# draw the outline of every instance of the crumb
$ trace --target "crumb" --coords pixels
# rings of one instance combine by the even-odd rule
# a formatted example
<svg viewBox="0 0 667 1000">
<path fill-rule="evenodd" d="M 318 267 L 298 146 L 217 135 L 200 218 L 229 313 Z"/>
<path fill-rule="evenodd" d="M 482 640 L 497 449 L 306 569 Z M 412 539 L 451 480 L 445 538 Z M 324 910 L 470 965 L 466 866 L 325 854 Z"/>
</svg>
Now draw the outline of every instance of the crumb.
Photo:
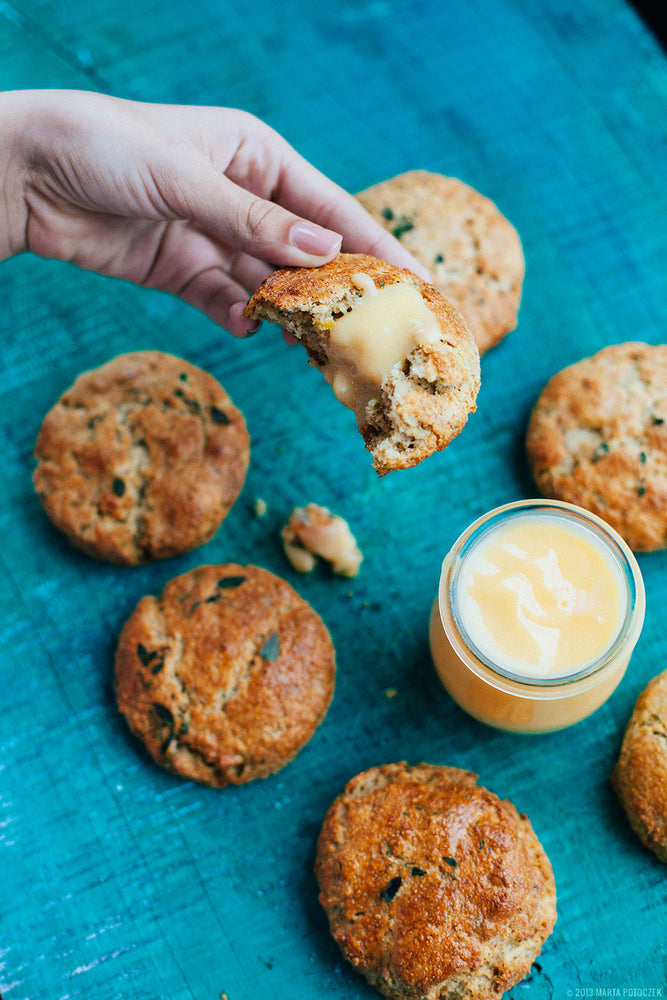
<svg viewBox="0 0 667 1000">
<path fill-rule="evenodd" d="M 389 687 L 383 692 L 385 697 L 390 700 L 396 697 L 398 693 L 397 689 L 393 687 Z"/>
<path fill-rule="evenodd" d="M 260 497 L 257 497 L 252 504 L 252 511 L 255 517 L 259 519 L 265 517 L 268 511 L 268 505 L 264 499 Z"/>
<path fill-rule="evenodd" d="M 286 555 L 293 567 L 299 572 L 312 572 L 319 557 L 329 562 L 334 573 L 348 577 L 357 576 L 363 557 L 346 521 L 337 515 L 333 514 L 325 507 L 311 503 L 302 508 L 297 507 L 293 510 L 287 523 L 282 530 L 281 535 Z"/>
</svg>

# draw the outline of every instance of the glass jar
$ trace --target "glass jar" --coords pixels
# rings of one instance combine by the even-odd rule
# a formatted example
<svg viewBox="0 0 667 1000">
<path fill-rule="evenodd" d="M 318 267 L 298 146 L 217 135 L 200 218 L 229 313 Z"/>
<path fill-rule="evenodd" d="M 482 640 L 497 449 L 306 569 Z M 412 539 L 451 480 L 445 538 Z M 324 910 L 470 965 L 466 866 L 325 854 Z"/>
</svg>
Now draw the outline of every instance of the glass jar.
<svg viewBox="0 0 667 1000">
<path fill-rule="evenodd" d="M 566 728 L 591 714 L 611 695 L 623 676 L 642 628 L 645 610 L 644 585 L 636 559 L 624 540 L 603 520 L 580 507 L 554 500 L 539 499 L 514 502 L 492 510 L 474 522 L 458 539 L 443 562 L 438 595 L 433 606 L 430 623 L 431 652 L 438 675 L 452 698 L 471 716 L 494 727 L 514 732 L 541 733 Z M 498 551 L 498 539 L 509 537 L 520 540 L 530 521 L 530 531 L 552 541 L 552 532 L 562 550 L 552 555 L 584 570 L 593 565 L 591 587 L 598 588 L 600 575 L 610 574 L 604 583 L 613 588 L 619 611 L 602 646 L 592 652 L 586 641 L 599 628 L 599 616 L 586 618 L 585 589 L 570 601 L 581 604 L 584 612 L 570 615 L 571 621 L 558 634 L 575 648 L 574 657 L 565 669 L 538 670 L 517 657 L 515 647 L 525 646 L 524 623 L 539 635 L 541 610 L 528 584 L 529 615 L 521 608 L 515 621 L 510 613 L 502 618 L 502 649 L 496 654 L 481 616 L 470 615 L 470 566 L 483 565 L 481 578 L 486 592 L 491 594 L 489 607 L 498 620 L 496 605 L 507 601 L 506 589 L 522 589 L 526 580 L 517 582 L 520 572 L 508 584 L 508 576 L 489 563 L 485 553 Z M 563 604 L 575 593 L 566 578 L 562 584 Z M 565 579 L 549 554 L 550 578 Z M 585 651 L 580 662 L 576 659 L 576 648 L 582 639 Z M 538 574 L 546 573 L 544 557 L 540 556 Z M 495 597 L 492 587 L 504 587 Z M 544 590 L 540 576 L 538 591 Z M 514 555 L 521 549 L 515 544 Z"/>
</svg>

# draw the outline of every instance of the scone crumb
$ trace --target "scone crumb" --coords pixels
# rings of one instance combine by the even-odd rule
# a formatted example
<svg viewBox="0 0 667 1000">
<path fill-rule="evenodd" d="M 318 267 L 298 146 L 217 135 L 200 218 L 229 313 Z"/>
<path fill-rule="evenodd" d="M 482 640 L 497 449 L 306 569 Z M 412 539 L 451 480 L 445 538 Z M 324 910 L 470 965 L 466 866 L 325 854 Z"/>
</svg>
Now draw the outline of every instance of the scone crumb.
<svg viewBox="0 0 667 1000">
<path fill-rule="evenodd" d="M 359 571 L 363 556 L 347 523 L 342 517 L 332 513 L 325 507 L 310 502 L 304 507 L 295 507 L 281 533 L 285 553 L 294 569 L 302 573 L 312 572 L 319 557 L 330 563 L 334 573 L 347 577 L 355 577 Z"/>
<path fill-rule="evenodd" d="M 265 517 L 268 511 L 268 503 L 261 497 L 257 497 L 252 504 L 252 511 L 255 517 L 259 519 Z"/>
</svg>

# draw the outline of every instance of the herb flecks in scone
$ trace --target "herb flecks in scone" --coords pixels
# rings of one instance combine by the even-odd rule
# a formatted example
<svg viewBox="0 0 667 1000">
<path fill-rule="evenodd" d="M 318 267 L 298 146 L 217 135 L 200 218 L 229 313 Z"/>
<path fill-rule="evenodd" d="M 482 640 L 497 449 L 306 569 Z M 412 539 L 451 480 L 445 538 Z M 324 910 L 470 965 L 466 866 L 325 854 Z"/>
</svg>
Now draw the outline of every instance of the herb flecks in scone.
<svg viewBox="0 0 667 1000">
<path fill-rule="evenodd" d="M 496 1000 L 527 974 L 556 920 L 556 895 L 552 867 L 527 818 L 519 814 L 513 805 L 476 784 L 476 775 L 455 768 L 402 762 L 369 769 L 352 779 L 327 812 L 318 841 L 316 867 L 321 902 L 328 916 L 331 933 L 348 961 L 379 991 L 393 1000 Z"/>
<path fill-rule="evenodd" d="M 634 551 L 650 551 L 667 548 L 667 344 L 651 345 L 639 341 L 612 345 L 559 371 L 546 383 L 533 408 L 526 434 L 526 453 L 537 485 L 542 495 L 579 505 L 601 517 L 617 531 Z"/>
<path fill-rule="evenodd" d="M 495 345 L 517 325 L 525 268 L 522 246 L 518 233 L 491 200 L 458 179 L 423 170 L 413 170 L 383 181 L 359 193 L 357 197 L 364 207 L 409 250 L 416 259 L 432 274 L 434 287 L 460 311 L 470 328 L 481 354 Z"/>
<path fill-rule="evenodd" d="M 243 486 L 249 459 L 249 438 L 243 415 L 233 404 L 226 391 L 212 375 L 175 356 L 154 350 L 121 355 L 96 369 L 82 373 L 47 414 L 41 426 L 35 449 L 37 464 L 33 478 L 35 488 L 49 518 L 73 544 L 93 557 L 121 564 L 137 564 L 182 554 L 212 539 Z"/>
</svg>

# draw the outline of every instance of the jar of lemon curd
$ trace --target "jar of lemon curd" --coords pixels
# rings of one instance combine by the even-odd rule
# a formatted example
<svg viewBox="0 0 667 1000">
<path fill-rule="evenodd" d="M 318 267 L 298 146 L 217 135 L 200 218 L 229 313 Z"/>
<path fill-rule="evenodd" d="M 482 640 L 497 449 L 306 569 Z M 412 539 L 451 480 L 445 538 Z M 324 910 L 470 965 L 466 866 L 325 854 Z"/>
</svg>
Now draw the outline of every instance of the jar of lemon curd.
<svg viewBox="0 0 667 1000">
<path fill-rule="evenodd" d="M 430 646 L 436 670 L 447 691 L 466 712 L 491 726 L 515 732 L 538 733 L 562 729 L 590 715 L 609 697 L 623 676 L 642 627 L 645 610 L 644 586 L 636 559 L 624 540 L 600 518 L 572 504 L 542 499 L 515 502 L 499 507 L 475 521 L 458 539 L 443 562 L 438 595 L 430 618 Z"/>
</svg>

